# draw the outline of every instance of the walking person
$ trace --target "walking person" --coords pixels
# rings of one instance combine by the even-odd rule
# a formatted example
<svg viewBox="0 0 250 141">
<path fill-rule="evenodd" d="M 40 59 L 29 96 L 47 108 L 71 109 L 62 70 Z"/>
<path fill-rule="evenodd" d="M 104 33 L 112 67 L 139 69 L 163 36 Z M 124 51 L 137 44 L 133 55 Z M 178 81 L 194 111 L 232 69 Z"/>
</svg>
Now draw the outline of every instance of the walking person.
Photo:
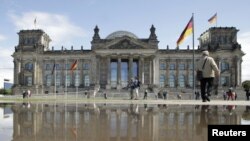
<svg viewBox="0 0 250 141">
<path fill-rule="evenodd" d="M 209 52 L 207 51 L 203 51 L 202 54 L 202 58 L 198 64 L 198 70 L 202 71 L 202 76 L 203 76 L 200 80 L 201 97 L 203 102 L 210 101 L 209 95 L 210 96 L 211 96 L 211 92 L 213 84 L 213 83 L 215 76 L 219 78 L 220 72 L 217 65 L 212 57 L 209 56 Z"/>
<path fill-rule="evenodd" d="M 134 99 L 134 92 L 133 94 L 134 88 L 134 82 L 133 78 L 131 78 L 128 83 L 128 88 L 130 92 L 130 98 L 131 100 Z"/>
<path fill-rule="evenodd" d="M 135 95 L 135 100 L 138 100 L 139 96 L 140 82 L 138 79 L 138 77 L 135 77 L 134 83 Z"/>
</svg>

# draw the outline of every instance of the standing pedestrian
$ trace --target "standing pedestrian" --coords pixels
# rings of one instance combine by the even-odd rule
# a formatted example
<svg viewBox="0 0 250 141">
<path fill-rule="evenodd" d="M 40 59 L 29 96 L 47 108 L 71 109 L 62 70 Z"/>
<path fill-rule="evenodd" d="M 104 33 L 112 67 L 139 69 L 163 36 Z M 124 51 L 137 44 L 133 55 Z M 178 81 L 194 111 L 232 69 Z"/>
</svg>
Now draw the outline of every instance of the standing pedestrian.
<svg viewBox="0 0 250 141">
<path fill-rule="evenodd" d="M 28 88 L 27 93 L 27 97 L 31 97 L 31 92 Z"/>
<path fill-rule="evenodd" d="M 227 98 L 227 92 L 225 90 L 223 93 L 223 99 L 226 100 Z"/>
<path fill-rule="evenodd" d="M 202 76 L 203 76 L 200 80 L 201 97 L 203 102 L 210 101 L 209 95 L 210 96 L 211 95 L 211 91 L 212 89 L 213 83 L 215 76 L 219 78 L 220 72 L 217 65 L 212 57 L 209 56 L 209 52 L 207 51 L 203 51 L 202 54 L 202 58 L 198 64 L 198 70 L 202 71 Z"/>
<path fill-rule="evenodd" d="M 144 98 L 142 99 L 147 99 L 148 91 L 149 90 L 145 89 L 144 96 Z"/>
<path fill-rule="evenodd" d="M 23 96 L 23 100 L 26 96 L 26 91 L 23 91 L 22 96 Z"/>
<path fill-rule="evenodd" d="M 249 89 L 245 89 L 246 94 L 246 98 L 248 102 L 250 96 Z"/>
<path fill-rule="evenodd" d="M 165 89 L 164 88 L 163 95 L 164 100 L 168 99 L 167 98 L 167 90 Z"/>
<path fill-rule="evenodd" d="M 132 77 L 128 83 L 128 88 L 130 92 L 130 98 L 131 100 L 134 99 L 134 93 L 133 95 L 134 87 L 134 81 Z"/>
<path fill-rule="evenodd" d="M 138 77 L 135 77 L 134 83 L 135 95 L 135 96 L 136 101 L 139 97 L 139 94 L 140 82 L 138 79 Z"/>
</svg>

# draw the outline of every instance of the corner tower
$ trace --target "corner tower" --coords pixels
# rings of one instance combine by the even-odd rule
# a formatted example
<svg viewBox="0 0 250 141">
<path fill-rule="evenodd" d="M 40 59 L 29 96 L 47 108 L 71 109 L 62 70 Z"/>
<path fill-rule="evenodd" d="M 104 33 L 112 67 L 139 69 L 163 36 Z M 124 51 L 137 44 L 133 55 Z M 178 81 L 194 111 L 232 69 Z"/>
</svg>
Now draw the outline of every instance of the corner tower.
<svg viewBox="0 0 250 141">
<path fill-rule="evenodd" d="M 49 50 L 49 44 L 51 40 L 50 37 L 42 30 L 38 29 L 36 30 L 22 30 L 18 33 L 19 37 L 19 41 L 17 46 L 15 47 L 15 51 L 13 55 L 12 56 L 14 59 L 14 82 L 13 93 L 15 93 L 15 91 L 20 91 L 28 89 L 33 90 L 31 91 L 36 92 L 38 91 L 38 87 L 42 87 L 42 67 L 41 62 L 39 62 L 40 58 L 45 51 Z"/>
</svg>

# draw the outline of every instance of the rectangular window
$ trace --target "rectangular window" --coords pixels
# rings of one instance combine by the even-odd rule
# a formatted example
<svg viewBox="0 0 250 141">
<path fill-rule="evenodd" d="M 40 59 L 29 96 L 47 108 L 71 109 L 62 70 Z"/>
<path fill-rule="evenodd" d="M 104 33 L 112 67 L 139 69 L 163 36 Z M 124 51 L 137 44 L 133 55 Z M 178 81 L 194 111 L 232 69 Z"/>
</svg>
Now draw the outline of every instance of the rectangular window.
<svg viewBox="0 0 250 141">
<path fill-rule="evenodd" d="M 160 87 L 164 87 L 165 83 L 165 76 L 166 75 L 162 74 L 160 76 Z"/>
<path fill-rule="evenodd" d="M 188 70 L 189 68 L 189 70 L 193 70 L 193 63 L 190 63 L 189 66 Z"/>
<path fill-rule="evenodd" d="M 179 64 L 179 70 L 185 70 L 185 64 Z"/>
<path fill-rule="evenodd" d="M 56 70 L 59 70 L 60 68 L 60 64 L 56 64 L 55 68 L 56 66 Z"/>
<path fill-rule="evenodd" d="M 89 63 L 84 63 L 83 66 L 84 71 L 85 70 L 89 70 L 90 68 L 90 67 Z"/>
<path fill-rule="evenodd" d="M 80 78 L 78 77 L 80 77 L 78 73 L 76 74 L 75 75 L 75 87 L 78 87 L 79 85 Z"/>
<path fill-rule="evenodd" d="M 56 76 L 56 86 L 60 86 L 61 84 L 61 75 L 59 74 L 57 75 Z"/>
<path fill-rule="evenodd" d="M 31 76 L 27 76 L 26 79 L 26 85 L 28 86 L 32 86 L 32 77 Z"/>
<path fill-rule="evenodd" d="M 160 65 L 160 70 L 166 70 L 166 64 L 163 62 L 161 62 Z"/>
<path fill-rule="evenodd" d="M 46 64 L 45 67 L 46 70 L 51 70 L 50 64 Z"/>
<path fill-rule="evenodd" d="M 175 64 L 170 64 L 169 69 L 171 70 L 175 70 L 176 68 L 175 69 Z"/>
<path fill-rule="evenodd" d="M 70 65 L 69 64 L 65 64 L 65 70 L 69 70 L 70 69 Z"/>
</svg>

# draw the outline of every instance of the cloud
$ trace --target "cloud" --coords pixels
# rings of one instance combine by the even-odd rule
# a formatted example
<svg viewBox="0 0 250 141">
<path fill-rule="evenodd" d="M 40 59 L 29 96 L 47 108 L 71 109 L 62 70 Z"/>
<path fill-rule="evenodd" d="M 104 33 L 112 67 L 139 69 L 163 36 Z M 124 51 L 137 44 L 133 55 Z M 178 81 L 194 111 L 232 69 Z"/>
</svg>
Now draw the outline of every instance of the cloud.
<svg viewBox="0 0 250 141">
<path fill-rule="evenodd" d="M 32 29 L 36 28 L 44 30 L 50 37 L 52 40 L 51 45 L 56 46 L 67 46 L 72 45 L 71 42 L 76 38 L 82 38 L 87 35 L 86 34 L 84 30 L 73 23 L 70 20 L 67 16 L 62 15 L 43 12 L 38 12 L 32 11 L 34 12 L 26 12 L 19 15 L 20 14 L 10 13 L 9 15 L 17 29 L 17 30 L 26 29 Z M 36 27 L 35 24 L 35 18 L 36 20 Z"/>
<path fill-rule="evenodd" d="M 250 53 L 249 55 L 250 49 L 250 32 L 246 32 L 241 34 L 238 36 L 238 41 L 241 45 L 243 52 L 247 54 L 244 57 L 243 55 L 242 70 L 242 81 L 249 80 L 250 80 L 250 71 L 248 70 L 250 66 Z"/>
<path fill-rule="evenodd" d="M 6 39 L 6 37 L 5 36 L 0 34 L 0 41 L 2 41 Z"/>
<path fill-rule="evenodd" d="M 12 60 L 14 59 L 10 56 L 13 54 L 13 50 L 8 50 L 2 47 L 0 47 L 1 48 L 1 52 L 0 59 L 1 60 L 0 67 L 0 88 L 4 87 L 3 86 L 3 79 L 6 78 L 11 80 L 12 83 L 13 80 L 13 71 L 14 65 Z"/>
</svg>

